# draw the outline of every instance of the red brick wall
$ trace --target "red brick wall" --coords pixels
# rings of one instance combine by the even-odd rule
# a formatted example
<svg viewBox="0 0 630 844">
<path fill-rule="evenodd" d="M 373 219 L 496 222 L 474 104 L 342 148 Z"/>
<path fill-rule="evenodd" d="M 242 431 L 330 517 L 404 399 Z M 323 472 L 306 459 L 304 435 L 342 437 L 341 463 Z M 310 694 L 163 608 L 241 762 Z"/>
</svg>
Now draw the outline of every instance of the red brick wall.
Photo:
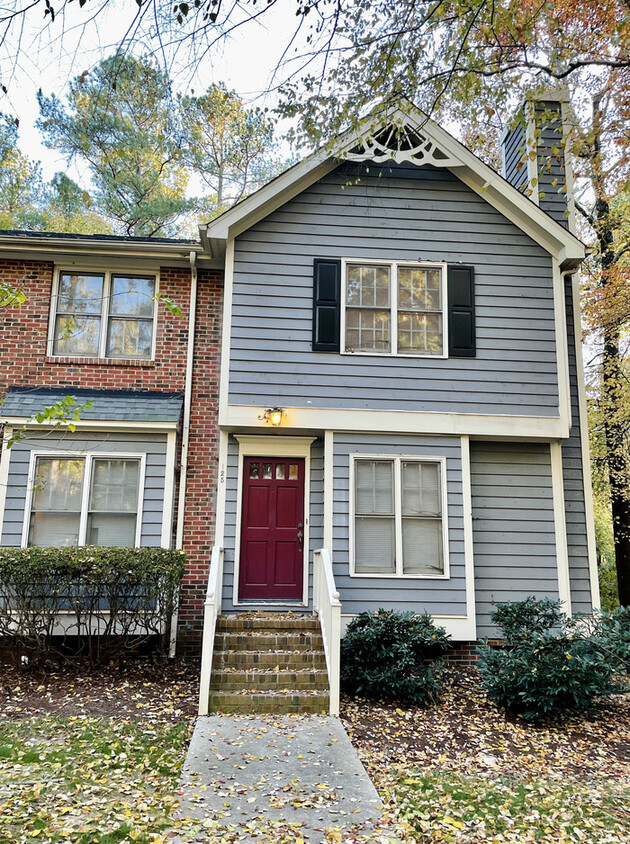
<svg viewBox="0 0 630 844">
<path fill-rule="evenodd" d="M 21 308 L 0 308 L 0 397 L 11 386 L 51 386 L 114 389 L 184 391 L 190 290 L 189 269 L 162 267 L 160 271 L 160 292 L 180 307 L 183 317 L 174 317 L 163 304 L 158 306 L 155 361 L 100 361 L 87 358 L 51 358 L 46 355 L 50 300 L 53 276 L 52 263 L 0 260 L 0 280 L 23 289 L 28 298 Z M 216 469 L 218 458 L 218 436 L 217 427 L 223 274 L 219 271 L 200 270 L 196 322 L 196 342 L 184 542 L 188 557 L 188 570 L 183 584 L 180 612 L 180 630 L 184 645 L 198 647 L 202 623 L 202 605 L 215 526 Z M 180 454 L 178 441 L 178 467 Z"/>
<path fill-rule="evenodd" d="M 211 549 L 214 542 L 218 459 L 218 422 L 223 283 L 223 272 L 208 272 L 199 275 L 195 337 L 195 366 L 193 374 L 190 439 L 188 461 L 186 505 L 184 527 L 184 548 L 187 553 L 187 574 L 182 587 L 179 624 L 179 651 L 198 652 L 203 624 L 203 602 L 206 591 Z"/>
</svg>

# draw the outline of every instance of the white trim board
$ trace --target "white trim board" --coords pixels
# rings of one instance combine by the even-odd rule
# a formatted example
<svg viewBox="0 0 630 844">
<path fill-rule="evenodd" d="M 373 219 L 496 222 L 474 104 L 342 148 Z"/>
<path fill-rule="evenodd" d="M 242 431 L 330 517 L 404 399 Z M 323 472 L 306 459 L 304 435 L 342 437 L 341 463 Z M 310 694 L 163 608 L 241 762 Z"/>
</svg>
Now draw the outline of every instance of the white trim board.
<svg viewBox="0 0 630 844">
<path fill-rule="evenodd" d="M 476 600 L 474 562 L 474 545 L 471 468 L 470 453 L 470 438 L 466 436 L 461 436 L 461 461 L 462 497 L 464 532 L 464 548 L 466 591 L 467 618 L 470 628 L 469 632 L 471 641 L 477 639 L 476 618 Z"/>
<path fill-rule="evenodd" d="M 450 636 L 454 642 L 463 642 L 476 641 L 476 629 L 471 625 L 471 621 L 467 616 L 459 615 L 451 615 L 429 614 L 436 626 L 443 627 Z M 347 613 L 341 613 L 341 636 L 343 636 L 349 623 L 355 616 L 355 614 Z"/>
<path fill-rule="evenodd" d="M 239 444 L 238 461 L 235 539 L 234 556 L 233 591 L 232 602 L 234 606 L 244 606 L 260 603 L 266 606 L 295 606 L 295 600 L 281 600 L 277 602 L 240 600 L 238 595 L 242 509 L 242 500 L 244 473 L 244 456 L 257 456 L 274 458 L 285 457 L 304 458 L 304 494 L 303 583 L 301 606 L 308 606 L 309 592 L 310 495 L 311 477 L 310 464 L 311 446 L 317 437 L 297 437 L 234 435 Z"/>
<path fill-rule="evenodd" d="M 48 433 L 55 430 L 65 434 L 72 434 L 82 430 L 113 431 L 122 431 L 154 433 L 176 431 L 179 425 L 178 421 L 139 421 L 117 420 L 88 420 L 84 419 L 70 420 L 77 431 L 71 432 L 66 424 L 57 420 L 46 420 L 40 423 L 36 421 L 31 417 L 2 417 L 0 410 L 0 421 L 15 427 L 24 427 L 31 431 L 41 431 Z"/>
<path fill-rule="evenodd" d="M 545 417 L 419 412 L 388 410 L 296 408 L 283 405 L 280 400 L 270 399 L 268 406 L 279 404 L 285 412 L 281 429 L 288 433 L 292 431 L 363 431 L 383 433 L 395 433 L 480 436 L 488 438 L 503 437 L 510 439 L 529 438 L 536 440 L 562 439 L 568 437 L 569 431 L 567 421 L 556 416 Z M 221 426 L 236 432 L 245 429 L 264 433 L 269 427 L 259 418 L 265 409 L 259 406 L 237 405 L 227 405 Z"/>
<path fill-rule="evenodd" d="M 571 614 L 571 604 L 570 581 L 564 490 L 564 483 L 562 453 L 562 444 L 558 442 L 550 442 L 550 454 L 553 500 L 556 553 L 558 584 L 558 594 L 563 605 L 562 609 L 569 617 Z"/>
</svg>

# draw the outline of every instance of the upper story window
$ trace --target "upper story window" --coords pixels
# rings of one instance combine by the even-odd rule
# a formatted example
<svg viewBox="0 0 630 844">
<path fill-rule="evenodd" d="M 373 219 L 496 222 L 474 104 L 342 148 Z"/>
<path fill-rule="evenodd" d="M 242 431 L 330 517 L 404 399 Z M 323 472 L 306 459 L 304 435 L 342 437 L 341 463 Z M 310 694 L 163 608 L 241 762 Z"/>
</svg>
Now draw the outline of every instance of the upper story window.
<svg viewBox="0 0 630 844">
<path fill-rule="evenodd" d="M 344 263 L 345 296 L 344 301 L 344 352 L 351 353 L 444 357 L 447 344 L 444 314 L 446 305 L 445 274 L 442 264 L 415 264 L 392 262 L 370 262 L 348 261 Z"/>
<path fill-rule="evenodd" d="M 114 272 L 92 272 L 59 271 L 56 294 L 53 298 L 55 308 L 51 342 L 53 355 L 102 358 L 151 359 L 153 355 L 155 311 L 156 278 L 152 276 L 140 276 Z"/>
<path fill-rule="evenodd" d="M 32 480 L 32 498 L 25 534 L 27 546 L 54 546 L 98 545 L 132 547 L 137 546 L 140 505 L 139 498 L 142 457 L 119 457 L 89 454 L 81 456 L 35 456 Z"/>
</svg>

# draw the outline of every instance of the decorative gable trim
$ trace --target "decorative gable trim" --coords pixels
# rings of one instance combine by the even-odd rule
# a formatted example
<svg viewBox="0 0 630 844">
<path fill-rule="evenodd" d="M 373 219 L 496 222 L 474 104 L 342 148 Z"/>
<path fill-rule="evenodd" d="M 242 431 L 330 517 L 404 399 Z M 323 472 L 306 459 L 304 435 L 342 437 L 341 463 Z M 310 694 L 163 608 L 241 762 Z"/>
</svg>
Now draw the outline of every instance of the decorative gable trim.
<svg viewBox="0 0 630 844">
<path fill-rule="evenodd" d="M 447 152 L 432 139 L 408 122 L 400 124 L 392 124 L 381 130 L 364 137 L 359 144 L 346 153 L 345 158 L 350 161 L 360 162 L 369 161 L 380 164 L 390 161 L 398 163 L 410 163 L 417 166 L 429 164 L 434 166 L 450 168 L 463 166 L 460 159 Z"/>
</svg>

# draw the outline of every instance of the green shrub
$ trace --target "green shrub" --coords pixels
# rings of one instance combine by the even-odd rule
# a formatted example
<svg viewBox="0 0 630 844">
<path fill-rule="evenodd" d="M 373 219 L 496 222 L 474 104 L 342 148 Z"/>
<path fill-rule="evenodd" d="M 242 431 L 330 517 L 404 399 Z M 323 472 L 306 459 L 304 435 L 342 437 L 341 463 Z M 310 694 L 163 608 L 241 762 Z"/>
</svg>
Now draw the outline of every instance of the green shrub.
<svg viewBox="0 0 630 844">
<path fill-rule="evenodd" d="M 157 548 L 86 547 L 65 548 L 0 548 L 0 636 L 10 643 L 16 656 L 25 652 L 35 658 L 72 654 L 87 657 L 94 663 L 140 646 L 149 640 L 157 640 L 163 650 L 166 646 L 170 619 L 176 603 L 179 583 L 184 573 L 184 552 Z"/>
<path fill-rule="evenodd" d="M 588 710 L 592 705 L 594 698 L 622 690 L 613 678 L 622 669 L 630 647 L 628 628 L 630 613 L 603 613 L 591 618 L 568 619 L 560 610 L 560 602 L 530 598 L 523 601 L 498 604 L 491 618 L 503 630 L 504 646 L 495 649 L 486 643 L 478 648 L 483 683 L 491 699 L 531 721 L 536 721 L 571 710 Z"/>
<path fill-rule="evenodd" d="M 449 637 L 443 628 L 436 628 L 430 616 L 379 609 L 374 613 L 364 612 L 355 617 L 349 624 L 342 643 L 341 656 L 341 678 L 342 688 L 349 693 L 380 699 L 391 699 L 417 705 L 436 698 L 439 693 L 439 676 L 443 663 L 441 657 L 449 647 Z"/>
</svg>

